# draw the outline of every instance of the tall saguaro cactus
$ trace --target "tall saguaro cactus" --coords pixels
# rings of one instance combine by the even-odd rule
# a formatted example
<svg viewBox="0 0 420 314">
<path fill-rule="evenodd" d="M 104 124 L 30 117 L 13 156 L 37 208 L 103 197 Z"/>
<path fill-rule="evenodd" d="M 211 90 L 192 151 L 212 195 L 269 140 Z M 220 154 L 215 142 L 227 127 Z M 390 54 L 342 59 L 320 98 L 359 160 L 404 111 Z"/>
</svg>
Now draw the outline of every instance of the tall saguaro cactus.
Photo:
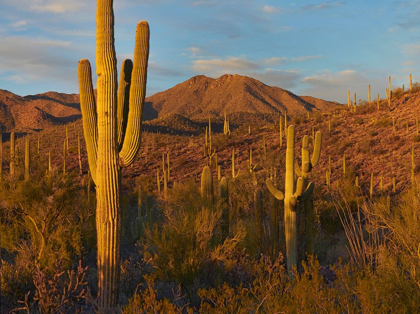
<svg viewBox="0 0 420 314">
<path fill-rule="evenodd" d="M 296 211 L 298 202 L 305 202 L 313 192 L 314 183 L 310 182 L 304 192 L 303 188 L 305 179 L 314 166 L 318 163 L 321 143 L 321 135 L 318 131 L 315 139 L 314 152 L 312 158 L 309 158 L 308 143 L 308 137 L 304 137 L 302 151 L 302 169 L 297 171 L 299 177 L 296 184 L 296 191 L 294 191 L 294 182 L 295 172 L 298 168 L 295 164 L 295 154 L 294 150 L 295 144 L 295 133 L 294 126 L 290 125 L 288 128 L 286 154 L 285 194 L 275 188 L 271 180 L 267 178 L 266 184 L 270 192 L 279 200 L 284 200 L 284 219 L 286 243 L 287 269 L 290 270 L 293 266 L 297 264 L 297 230 Z"/>
<path fill-rule="evenodd" d="M 84 133 L 87 148 L 90 171 L 96 186 L 97 203 L 96 214 L 97 244 L 98 289 L 99 305 L 103 311 L 114 307 L 117 301 L 119 280 L 121 223 L 120 194 L 121 168 L 131 165 L 140 147 L 142 115 L 146 86 L 148 57 L 149 53 L 149 27 L 147 22 L 142 21 L 137 24 L 134 62 L 127 60 L 122 63 L 121 78 L 118 91 L 116 61 L 116 54 L 114 44 L 114 25 L 113 0 L 97 0 L 96 65 L 98 78 L 97 83 L 97 102 L 94 97 L 90 63 L 85 58 L 79 62 L 79 84 Z"/>
</svg>

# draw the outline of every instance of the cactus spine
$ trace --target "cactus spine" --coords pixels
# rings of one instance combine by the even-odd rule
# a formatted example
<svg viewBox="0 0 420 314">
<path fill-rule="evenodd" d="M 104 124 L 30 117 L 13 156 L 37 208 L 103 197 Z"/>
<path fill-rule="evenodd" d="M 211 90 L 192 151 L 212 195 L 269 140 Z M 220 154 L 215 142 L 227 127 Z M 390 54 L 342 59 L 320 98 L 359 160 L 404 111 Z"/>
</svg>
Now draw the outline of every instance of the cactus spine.
<svg viewBox="0 0 420 314">
<path fill-rule="evenodd" d="M 11 132 L 10 137 L 10 176 L 13 177 L 14 177 L 15 163 L 15 133 L 13 132 Z"/>
<path fill-rule="evenodd" d="M 377 94 L 377 109 L 379 110 L 380 109 L 379 100 L 379 94 Z"/>
<path fill-rule="evenodd" d="M 88 60 L 84 59 L 79 62 L 79 87 L 84 131 L 91 175 L 95 183 L 97 192 L 96 223 L 98 243 L 97 261 L 98 273 L 98 295 L 100 312 L 107 312 L 116 305 L 119 282 L 121 225 L 120 190 L 121 168 L 132 164 L 140 146 L 142 113 L 145 94 L 147 67 L 149 51 L 149 27 L 146 21 L 139 22 L 136 31 L 136 40 L 134 54 L 134 64 L 129 60 L 125 60 L 122 65 L 120 88 L 121 93 L 117 91 L 117 79 L 116 56 L 114 44 L 114 17 L 112 0 L 97 0 L 96 65 L 98 77 L 97 86 L 97 101 L 95 105 L 91 72 L 91 68 Z"/>
<path fill-rule="evenodd" d="M 368 101 L 370 105 L 371 103 L 371 87 L 369 83 L 368 88 Z"/>
<path fill-rule="evenodd" d="M 286 164 L 285 187 L 285 193 L 282 192 L 275 188 L 271 180 L 267 178 L 266 184 L 270 192 L 279 200 L 284 200 L 284 219 L 286 240 L 287 268 L 290 271 L 292 267 L 297 265 L 297 236 L 296 213 L 296 209 L 297 203 L 306 201 L 312 193 L 314 186 L 313 182 L 309 182 L 307 189 L 303 192 L 304 181 L 314 166 L 318 163 L 321 143 L 321 133 L 317 132 L 315 141 L 313 157 L 309 160 L 309 154 L 308 147 L 309 139 L 306 135 L 303 140 L 302 151 L 302 169 L 298 171 L 302 175 L 297 179 L 296 190 L 294 193 L 294 186 L 295 166 L 295 157 L 294 150 L 295 134 L 294 127 L 292 124 L 288 129 L 286 152 Z"/>
<path fill-rule="evenodd" d="M 26 139 L 25 144 L 25 170 L 24 179 L 25 181 L 29 181 L 30 175 L 30 143 L 28 139 Z"/>
</svg>

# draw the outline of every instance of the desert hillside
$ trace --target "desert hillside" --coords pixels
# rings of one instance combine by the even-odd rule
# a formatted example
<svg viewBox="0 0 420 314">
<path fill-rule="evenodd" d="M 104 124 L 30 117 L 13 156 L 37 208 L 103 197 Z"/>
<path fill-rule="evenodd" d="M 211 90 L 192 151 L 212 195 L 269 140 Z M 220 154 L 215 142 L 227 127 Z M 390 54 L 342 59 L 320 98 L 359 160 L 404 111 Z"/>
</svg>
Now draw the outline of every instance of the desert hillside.
<svg viewBox="0 0 420 314">
<path fill-rule="evenodd" d="M 202 119 L 210 117 L 218 117 L 222 115 L 225 110 L 228 113 L 248 113 L 271 114 L 288 113 L 292 114 L 310 112 L 335 106 L 338 103 L 321 100 L 311 97 L 300 97 L 286 90 L 276 87 L 266 85 L 259 81 L 250 77 L 238 75 L 230 75 L 226 74 L 217 79 L 210 78 L 203 75 L 196 76 L 163 92 L 157 93 L 147 99 L 148 105 L 155 110 L 149 110 L 160 116 L 172 113 L 176 113 L 187 117 L 191 119 Z"/>
<path fill-rule="evenodd" d="M 277 117 L 279 113 L 287 113 L 291 114 L 327 110 L 336 107 L 337 103 L 307 96 L 301 97 L 281 88 L 268 86 L 253 78 L 237 75 L 224 75 L 218 79 L 214 79 L 202 75 L 194 77 L 167 90 L 147 98 L 144 107 L 144 120 L 151 120 L 165 117 L 172 114 L 193 120 L 203 120 L 209 117 L 220 118 L 225 111 L 231 115 L 231 120 L 235 123 L 251 118 L 260 119 L 266 119 L 269 115 Z M 15 131 L 22 132 L 31 132 L 74 121 L 81 117 L 79 98 L 78 94 L 68 94 L 53 92 L 22 97 L 5 90 L 0 90 L 0 131 L 5 132 Z M 158 125 L 162 125 L 162 121 L 157 121 Z"/>
</svg>

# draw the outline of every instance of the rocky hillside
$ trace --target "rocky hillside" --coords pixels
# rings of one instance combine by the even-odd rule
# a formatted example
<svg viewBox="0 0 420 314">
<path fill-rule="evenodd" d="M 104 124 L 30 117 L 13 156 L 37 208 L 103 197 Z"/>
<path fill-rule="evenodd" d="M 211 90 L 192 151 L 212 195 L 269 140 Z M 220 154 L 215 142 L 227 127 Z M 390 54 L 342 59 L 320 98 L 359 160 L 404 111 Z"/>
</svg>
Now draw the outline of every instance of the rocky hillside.
<svg viewBox="0 0 420 314">
<path fill-rule="evenodd" d="M 14 130 L 20 132 L 29 132 L 47 128 L 59 124 L 67 123 L 79 119 L 81 116 L 79 101 L 79 96 L 74 94 L 70 95 L 52 92 L 41 94 L 22 97 L 14 94 L 5 90 L 0 90 L 0 131 L 2 132 Z"/>
<path fill-rule="evenodd" d="M 226 110 L 232 122 L 238 124 L 245 119 L 261 119 L 266 120 L 268 116 L 278 117 L 278 113 L 286 113 L 291 114 L 311 112 L 321 110 L 328 110 L 339 104 L 307 96 L 300 97 L 286 90 L 276 87 L 268 86 L 259 81 L 252 78 L 238 75 L 224 75 L 218 79 L 213 79 L 202 75 L 194 77 L 167 90 L 147 98 L 144 109 L 144 120 L 151 120 L 163 117 L 165 121 L 155 121 L 161 126 L 173 129 L 174 119 L 178 121 L 180 116 L 194 121 L 206 119 L 209 117 L 220 118 Z M 0 90 L 0 132 L 12 131 L 29 132 L 47 128 L 54 125 L 66 123 L 79 119 L 81 115 L 78 95 L 52 92 L 41 94 L 21 97 L 5 90 Z M 193 131 L 189 122 L 188 130 L 183 127 L 178 131 Z M 172 114 L 170 119 L 165 118 Z"/>
<path fill-rule="evenodd" d="M 300 97 L 286 90 L 276 87 L 266 85 L 259 81 L 250 77 L 235 75 L 224 75 L 217 79 L 210 78 L 202 75 L 198 75 L 163 92 L 157 93 L 147 99 L 149 108 L 148 109 L 149 114 L 154 114 L 159 116 L 174 113 L 193 119 L 202 119 L 210 117 L 218 117 L 222 115 L 225 109 L 228 114 L 241 112 L 246 113 L 275 114 L 287 112 L 291 114 L 310 112 L 325 109 L 337 105 L 337 103 L 322 100 L 311 97 Z"/>
</svg>

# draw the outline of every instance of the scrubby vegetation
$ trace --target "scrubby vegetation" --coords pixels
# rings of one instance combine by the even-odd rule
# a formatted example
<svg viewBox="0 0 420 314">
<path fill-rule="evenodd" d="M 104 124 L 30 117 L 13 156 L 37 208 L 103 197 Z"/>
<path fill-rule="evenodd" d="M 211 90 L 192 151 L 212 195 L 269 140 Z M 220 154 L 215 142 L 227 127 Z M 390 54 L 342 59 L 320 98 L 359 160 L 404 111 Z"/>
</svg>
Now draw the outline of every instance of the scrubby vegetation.
<svg viewBox="0 0 420 314">
<path fill-rule="evenodd" d="M 229 197 L 227 205 L 219 195 L 220 182 L 217 178 L 216 161 L 212 158 L 211 168 L 214 198 L 210 205 L 207 198 L 203 199 L 198 185 L 200 168 L 195 178 L 179 181 L 176 156 L 170 158 L 171 179 L 166 193 L 157 191 L 156 175 L 143 175 L 125 185 L 122 200 L 123 216 L 121 278 L 119 289 L 119 311 L 126 313 L 156 312 L 161 313 L 201 313 L 298 312 L 348 312 L 352 313 L 417 312 L 420 306 L 420 257 L 419 253 L 420 233 L 419 201 L 420 193 L 415 172 L 414 183 L 399 191 L 375 186 L 373 196 L 369 198 L 369 188 L 362 188 L 354 182 L 357 175 L 352 156 L 347 156 L 346 174 L 340 169 L 331 169 L 335 177 L 328 190 L 318 172 L 314 178 L 317 185 L 314 191 L 314 256 L 305 254 L 307 215 L 298 215 L 298 266 L 289 273 L 286 268 L 283 205 L 271 195 L 264 184 L 265 178 L 270 177 L 278 189 L 284 190 L 285 144 L 281 150 L 267 142 L 267 147 L 255 148 L 254 162 L 257 166 L 251 171 L 247 161 L 240 165 L 239 175 L 234 179 L 230 175 L 231 155 L 217 159 L 223 174 L 228 174 Z M 60 313 L 94 312 L 97 307 L 96 295 L 97 287 L 96 268 L 95 191 L 86 174 L 80 176 L 76 158 L 69 156 L 68 171 L 63 175 L 61 160 L 57 159 L 50 172 L 41 146 L 40 154 L 32 147 L 31 180 L 24 181 L 24 156 L 19 152 L 14 174 L 11 178 L 5 165 L 1 183 L 1 287 L 2 308 L 3 312 Z M 236 129 L 227 138 L 223 133 L 213 134 L 213 145 L 219 152 L 219 145 L 229 152 L 231 144 L 249 130 Z M 158 140 L 153 134 L 145 134 L 147 146 L 152 139 L 165 143 L 164 137 Z M 222 213 L 228 208 L 229 233 L 222 232 L 227 217 Z M 156 164 L 162 168 L 162 156 L 155 154 Z M 253 137 L 258 138 L 264 129 L 255 128 Z M 202 152 L 197 152 L 196 159 L 206 160 Z M 192 140 L 204 145 L 203 136 Z M 321 160 L 326 160 L 324 142 Z M 298 213 L 304 213 L 304 207 L 299 204 Z"/>
<path fill-rule="evenodd" d="M 96 104 L 89 61 L 83 59 L 79 64 L 80 94 L 88 159 L 80 144 L 81 123 L 54 128 L 50 134 L 42 133 L 33 149 L 34 134 L 19 140 L 13 132 L 4 150 L 1 142 L 0 183 L 0 292 L 2 311 L 6 313 L 272 313 L 420 313 L 420 188 L 416 152 L 418 147 L 419 123 L 408 103 L 417 97 L 419 87 L 410 80 L 410 89 L 400 88 L 392 90 L 390 77 L 386 99 L 372 103 L 369 89 L 369 101 L 348 101 L 348 106 L 305 115 L 282 115 L 271 124 L 264 118 L 259 121 L 235 123 L 225 114 L 215 133 L 210 117 L 203 134 L 193 135 L 205 124 L 201 121 L 176 134 L 177 125 L 189 122 L 178 117 L 168 117 L 146 127 L 159 133 L 142 133 L 141 120 L 146 82 L 149 34 L 147 21 L 138 24 L 134 63 L 128 60 L 123 62 L 117 108 L 116 60 L 114 47 L 112 1 L 98 1 L 98 62 L 100 76 Z M 144 140 L 140 157 L 136 158 L 142 136 Z"/>
</svg>

